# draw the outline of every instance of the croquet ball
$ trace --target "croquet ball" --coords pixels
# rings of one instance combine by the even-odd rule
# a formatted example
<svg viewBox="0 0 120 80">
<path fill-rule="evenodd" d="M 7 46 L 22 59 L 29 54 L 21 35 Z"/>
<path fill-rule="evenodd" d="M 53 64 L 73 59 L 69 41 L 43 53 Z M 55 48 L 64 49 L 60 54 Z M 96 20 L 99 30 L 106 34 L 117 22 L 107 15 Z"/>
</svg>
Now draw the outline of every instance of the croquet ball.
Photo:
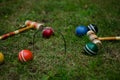
<svg viewBox="0 0 120 80">
<path fill-rule="evenodd" d="M 4 61 L 4 56 L 0 51 L 0 63 L 1 65 Z"/>
<path fill-rule="evenodd" d="M 45 27 L 47 28 L 44 28 L 42 32 L 42 36 L 45 38 L 49 38 L 50 37 L 54 34 L 54 30 L 50 27 Z"/>
<path fill-rule="evenodd" d="M 97 54 L 98 50 L 98 49 L 97 45 L 91 42 L 89 43 L 87 43 L 84 48 L 84 51 L 88 54 L 93 55 Z"/>
<path fill-rule="evenodd" d="M 29 61 L 33 59 L 33 55 L 31 51 L 29 50 L 22 50 L 21 52 L 20 50 L 18 57 L 19 61 L 24 62 L 25 62 Z"/>
<path fill-rule="evenodd" d="M 89 24 L 88 27 L 88 29 L 94 31 L 96 34 L 98 31 L 98 29 L 96 25 L 94 24 Z"/>
<path fill-rule="evenodd" d="M 86 34 L 88 30 L 89 29 L 85 26 L 78 26 L 75 31 L 75 34 L 78 36 L 82 36 Z"/>
</svg>

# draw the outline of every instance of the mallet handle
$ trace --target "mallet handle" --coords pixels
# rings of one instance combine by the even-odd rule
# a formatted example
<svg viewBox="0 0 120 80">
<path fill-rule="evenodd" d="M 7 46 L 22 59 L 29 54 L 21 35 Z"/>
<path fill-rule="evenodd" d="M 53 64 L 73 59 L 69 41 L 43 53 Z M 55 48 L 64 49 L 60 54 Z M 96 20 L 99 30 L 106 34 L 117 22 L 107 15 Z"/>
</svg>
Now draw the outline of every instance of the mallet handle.
<svg viewBox="0 0 120 80">
<path fill-rule="evenodd" d="M 3 39 L 5 39 L 9 37 L 10 36 L 12 36 L 19 33 L 29 29 L 35 27 L 33 26 L 28 26 L 14 31 L 12 32 L 10 32 L 1 36 L 0 35 L 0 40 Z"/>
<path fill-rule="evenodd" d="M 9 37 L 10 36 L 12 36 L 19 33 L 29 29 L 32 28 L 38 29 L 42 29 L 44 25 L 43 23 L 39 23 L 28 20 L 25 22 L 25 26 L 27 27 L 24 27 L 15 31 L 11 32 L 8 33 L 1 36 L 0 35 L 0 40 L 3 39 L 5 39 Z"/>
<path fill-rule="evenodd" d="M 102 40 L 120 40 L 120 36 L 116 36 L 118 37 L 100 37 L 97 39 Z"/>
</svg>

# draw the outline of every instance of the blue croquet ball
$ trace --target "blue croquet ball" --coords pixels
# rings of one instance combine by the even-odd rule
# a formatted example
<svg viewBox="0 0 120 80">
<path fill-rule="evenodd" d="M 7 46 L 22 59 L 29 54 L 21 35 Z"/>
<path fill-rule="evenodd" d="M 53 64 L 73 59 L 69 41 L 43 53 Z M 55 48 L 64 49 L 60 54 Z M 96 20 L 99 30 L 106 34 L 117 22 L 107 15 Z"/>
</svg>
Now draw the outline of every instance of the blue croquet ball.
<svg viewBox="0 0 120 80">
<path fill-rule="evenodd" d="M 95 44 L 91 42 L 89 43 L 88 43 L 85 45 L 84 50 L 87 54 L 92 55 L 93 55 L 97 54 L 98 50 L 98 46 Z"/>
<path fill-rule="evenodd" d="M 92 32 L 98 33 L 98 29 L 96 25 L 94 24 L 89 24 L 88 27 L 88 29 L 94 31 Z"/>
<path fill-rule="evenodd" d="M 85 26 L 78 26 L 75 31 L 75 34 L 78 36 L 82 36 L 86 34 L 88 30 L 89 29 Z"/>
</svg>

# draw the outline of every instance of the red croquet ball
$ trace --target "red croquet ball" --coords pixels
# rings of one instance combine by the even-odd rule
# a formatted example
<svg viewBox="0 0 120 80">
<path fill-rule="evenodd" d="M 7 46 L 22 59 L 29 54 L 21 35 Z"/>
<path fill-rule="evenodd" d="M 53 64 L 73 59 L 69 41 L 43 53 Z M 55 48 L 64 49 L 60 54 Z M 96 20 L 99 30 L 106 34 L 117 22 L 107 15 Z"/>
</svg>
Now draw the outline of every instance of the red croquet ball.
<svg viewBox="0 0 120 80">
<path fill-rule="evenodd" d="M 31 51 L 29 50 L 22 50 L 21 52 L 20 50 L 18 57 L 19 61 L 24 62 L 25 62 L 29 61 L 33 59 L 33 55 Z"/>
<path fill-rule="evenodd" d="M 48 38 L 54 34 L 54 32 L 52 28 L 51 27 L 48 27 L 44 28 L 42 32 L 42 36 L 45 38 Z"/>
</svg>

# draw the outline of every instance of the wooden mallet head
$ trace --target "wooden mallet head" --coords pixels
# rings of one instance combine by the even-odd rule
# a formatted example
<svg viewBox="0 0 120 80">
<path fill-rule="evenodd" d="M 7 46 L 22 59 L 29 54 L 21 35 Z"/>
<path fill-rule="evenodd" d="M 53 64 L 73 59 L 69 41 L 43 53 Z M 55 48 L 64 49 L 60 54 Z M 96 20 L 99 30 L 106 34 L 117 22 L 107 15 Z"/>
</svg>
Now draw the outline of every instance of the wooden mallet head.
<svg viewBox="0 0 120 80">
<path fill-rule="evenodd" d="M 90 41 L 91 41 L 97 45 L 101 47 L 102 44 L 100 40 L 99 40 L 97 35 L 91 30 L 87 32 L 87 34 L 89 37 Z"/>
</svg>

